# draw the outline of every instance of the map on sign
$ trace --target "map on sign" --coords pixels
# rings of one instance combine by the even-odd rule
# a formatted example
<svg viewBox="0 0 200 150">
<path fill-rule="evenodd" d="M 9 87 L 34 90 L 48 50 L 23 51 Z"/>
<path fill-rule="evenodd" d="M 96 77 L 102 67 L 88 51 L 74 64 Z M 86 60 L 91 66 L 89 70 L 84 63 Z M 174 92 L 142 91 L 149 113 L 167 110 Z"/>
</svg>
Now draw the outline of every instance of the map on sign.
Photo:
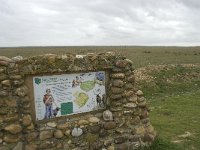
<svg viewBox="0 0 200 150">
<path fill-rule="evenodd" d="M 105 108 L 106 100 L 105 102 L 106 97 L 105 86 L 105 71 L 99 71 L 97 72 L 80 73 L 72 74 L 68 74 L 48 76 L 37 76 L 33 77 L 34 94 L 35 112 L 36 116 L 36 120 L 49 119 L 66 115 L 70 115 L 80 113 L 87 112 L 99 109 Z"/>
</svg>

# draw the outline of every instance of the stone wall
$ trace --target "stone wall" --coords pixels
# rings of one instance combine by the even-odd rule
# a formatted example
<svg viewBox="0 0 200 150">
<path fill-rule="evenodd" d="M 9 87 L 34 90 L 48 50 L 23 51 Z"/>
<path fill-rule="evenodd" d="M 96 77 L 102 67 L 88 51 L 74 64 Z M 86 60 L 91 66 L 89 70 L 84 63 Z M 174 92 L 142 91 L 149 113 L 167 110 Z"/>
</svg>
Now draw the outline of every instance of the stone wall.
<svg viewBox="0 0 200 150">
<path fill-rule="evenodd" d="M 8 149 L 19 150 L 23 149 L 28 150 L 45 149 L 60 150 L 64 149 L 69 150 L 73 149 L 76 150 L 111 150 L 115 149 L 119 150 L 134 149 L 138 147 L 151 144 L 155 138 L 156 133 L 149 120 L 149 111 L 142 91 L 138 90 L 134 87 L 135 80 L 133 70 L 133 62 L 125 57 L 109 52 L 108 53 L 98 54 L 91 53 L 83 56 L 69 54 L 65 55 L 56 55 L 50 54 L 23 59 L 19 57 L 17 57 L 10 59 L 0 55 L 0 150 L 6 150 Z M 107 90 L 107 100 L 106 109 L 88 113 L 83 113 L 69 117 L 61 117 L 47 121 L 34 121 L 31 103 L 35 101 L 29 96 L 32 91 L 25 81 L 30 77 L 37 75 L 54 74 L 65 74 L 73 72 L 80 72 L 97 71 L 99 70 L 105 70 L 109 75 Z"/>
</svg>

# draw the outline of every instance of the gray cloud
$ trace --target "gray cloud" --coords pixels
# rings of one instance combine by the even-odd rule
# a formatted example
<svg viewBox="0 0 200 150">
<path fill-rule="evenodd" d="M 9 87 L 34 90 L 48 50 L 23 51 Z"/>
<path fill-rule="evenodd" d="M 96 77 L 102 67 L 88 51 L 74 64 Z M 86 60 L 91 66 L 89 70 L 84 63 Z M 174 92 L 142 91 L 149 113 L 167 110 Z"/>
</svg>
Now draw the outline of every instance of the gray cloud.
<svg viewBox="0 0 200 150">
<path fill-rule="evenodd" d="M 200 45 L 200 32 L 198 29 L 200 25 L 200 2 L 197 0 L 162 0 L 158 1 L 152 0 L 128 0 L 124 1 L 118 0 L 88 0 L 86 1 L 80 0 L 10 0 L 1 0 L 0 11 L 0 46 L 35 46 L 56 45 L 60 46 L 67 45 Z"/>
</svg>

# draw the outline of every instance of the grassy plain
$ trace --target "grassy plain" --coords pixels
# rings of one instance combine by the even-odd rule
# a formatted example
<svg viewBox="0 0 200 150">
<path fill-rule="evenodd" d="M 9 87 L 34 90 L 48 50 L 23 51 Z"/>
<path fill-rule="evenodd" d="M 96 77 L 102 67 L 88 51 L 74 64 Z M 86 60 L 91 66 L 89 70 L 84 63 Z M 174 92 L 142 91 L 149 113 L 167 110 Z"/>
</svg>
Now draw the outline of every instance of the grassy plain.
<svg viewBox="0 0 200 150">
<path fill-rule="evenodd" d="M 67 47 L 27 47 L 5 48 L 0 48 L 0 55 L 3 55 L 9 57 L 13 57 L 17 55 L 20 55 L 24 57 L 29 57 L 34 55 L 38 55 L 46 53 L 64 54 L 65 53 L 75 53 L 84 54 L 89 52 L 102 53 L 100 52 L 114 51 L 114 52 L 122 54 L 126 56 L 134 62 L 134 66 L 137 68 L 146 66 L 150 64 L 171 64 L 192 63 L 200 63 L 200 46 L 198 47 L 165 47 L 157 46 L 159 47 L 151 46 L 153 47 L 146 46 L 148 47 L 142 46 L 80 46 L 72 47 L 74 46 L 69 46 Z"/>
<path fill-rule="evenodd" d="M 151 121 L 158 133 L 158 138 L 152 146 L 146 149 L 151 150 L 200 150 L 200 144 L 200 92 L 200 47 L 156 47 L 122 46 L 99 46 L 83 47 L 29 47 L 7 48 L 0 48 L 0 55 L 12 57 L 19 55 L 26 57 L 48 53 L 64 54 L 65 53 L 75 53 L 84 54 L 89 52 L 102 53 L 100 52 L 113 51 L 124 55 L 133 61 L 136 69 L 135 75 L 137 80 L 136 85 L 144 92 L 151 110 L 150 115 Z"/>
</svg>

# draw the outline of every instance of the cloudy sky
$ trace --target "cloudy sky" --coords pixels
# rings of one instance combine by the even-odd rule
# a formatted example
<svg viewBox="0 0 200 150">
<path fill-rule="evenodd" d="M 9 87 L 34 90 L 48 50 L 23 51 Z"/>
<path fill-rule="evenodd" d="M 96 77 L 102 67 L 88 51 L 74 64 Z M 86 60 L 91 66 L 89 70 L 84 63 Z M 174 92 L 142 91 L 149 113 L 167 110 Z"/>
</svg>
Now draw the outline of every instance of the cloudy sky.
<svg viewBox="0 0 200 150">
<path fill-rule="evenodd" d="M 85 45 L 171 45 L 191 46 L 200 45 L 200 0 L 0 0 L 0 47 L 11 46 L 50 46 Z"/>
</svg>

